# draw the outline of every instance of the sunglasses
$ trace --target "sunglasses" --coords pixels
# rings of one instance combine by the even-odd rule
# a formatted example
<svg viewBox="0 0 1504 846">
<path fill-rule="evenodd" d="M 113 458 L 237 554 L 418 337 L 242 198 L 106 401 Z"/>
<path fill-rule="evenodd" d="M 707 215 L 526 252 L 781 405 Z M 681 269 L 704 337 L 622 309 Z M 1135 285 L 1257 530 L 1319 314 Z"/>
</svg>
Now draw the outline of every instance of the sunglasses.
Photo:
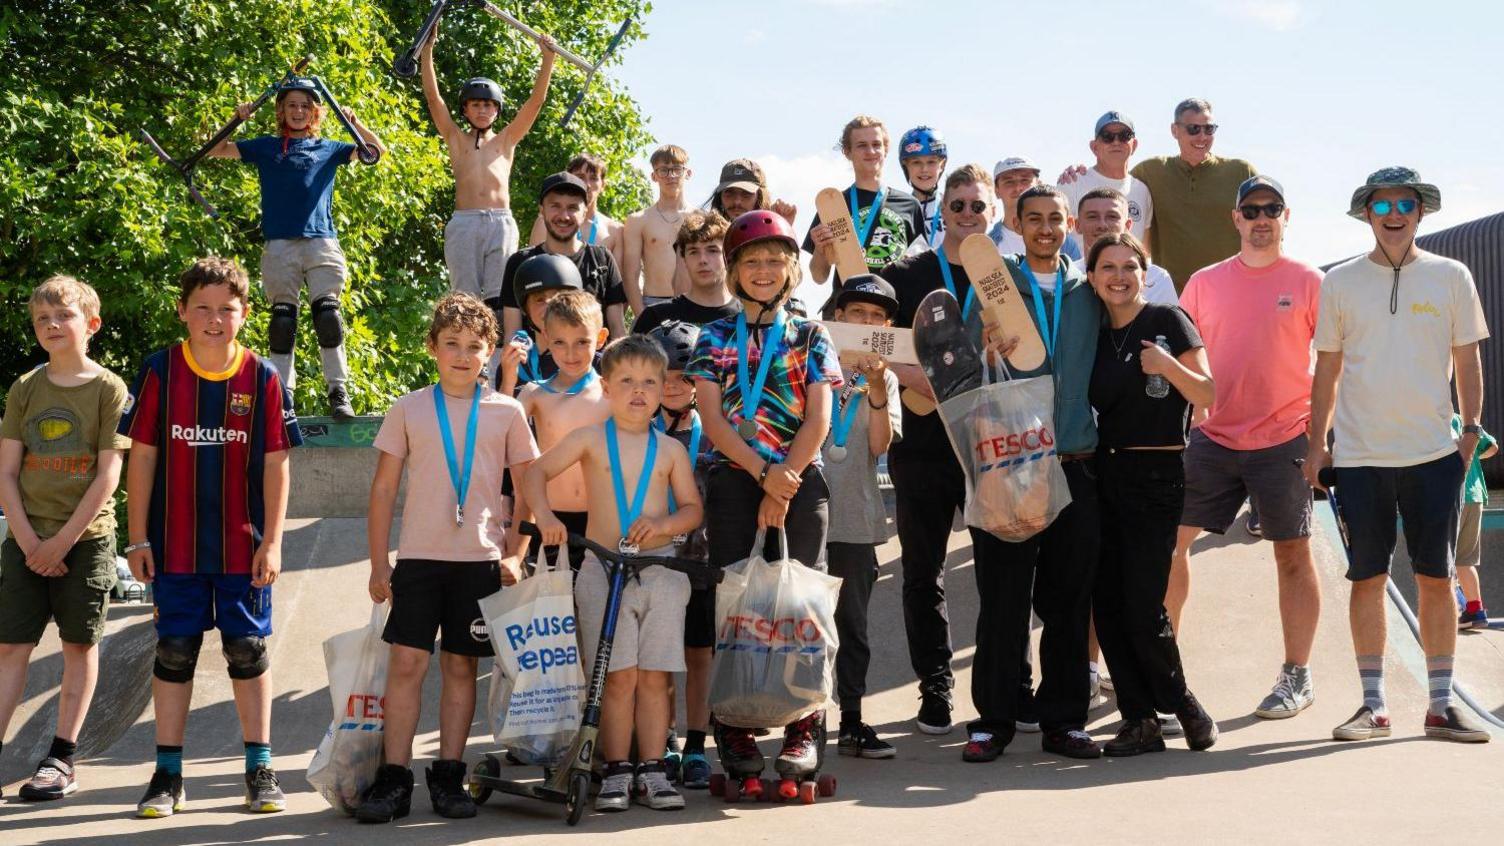
<svg viewBox="0 0 1504 846">
<path fill-rule="evenodd" d="M 1417 201 L 1413 199 L 1402 199 L 1395 201 L 1384 200 L 1371 202 L 1370 208 L 1376 215 L 1387 216 L 1392 210 L 1397 209 L 1401 215 L 1409 215 L 1417 209 Z"/>
<path fill-rule="evenodd" d="M 981 214 L 989 207 L 986 202 L 979 200 L 974 200 L 970 202 L 970 208 L 973 214 Z M 962 200 L 957 199 L 950 202 L 949 207 L 952 212 L 958 214 L 963 212 L 967 206 L 967 202 Z"/>
<path fill-rule="evenodd" d="M 1110 131 L 1104 131 L 1098 134 L 1098 139 L 1106 143 L 1126 143 L 1132 140 L 1136 137 L 1134 131 L 1126 129 L 1115 133 Z"/>
<path fill-rule="evenodd" d="M 1208 137 L 1214 136 L 1219 128 L 1217 124 L 1207 123 L 1209 124 L 1179 124 L 1190 136 L 1198 136 L 1204 131 Z"/>
<path fill-rule="evenodd" d="M 1248 204 L 1240 206 L 1238 210 L 1245 220 L 1251 221 L 1256 220 L 1261 212 L 1269 219 L 1276 219 L 1285 211 L 1285 205 L 1281 203 L 1269 203 L 1261 205 Z"/>
</svg>

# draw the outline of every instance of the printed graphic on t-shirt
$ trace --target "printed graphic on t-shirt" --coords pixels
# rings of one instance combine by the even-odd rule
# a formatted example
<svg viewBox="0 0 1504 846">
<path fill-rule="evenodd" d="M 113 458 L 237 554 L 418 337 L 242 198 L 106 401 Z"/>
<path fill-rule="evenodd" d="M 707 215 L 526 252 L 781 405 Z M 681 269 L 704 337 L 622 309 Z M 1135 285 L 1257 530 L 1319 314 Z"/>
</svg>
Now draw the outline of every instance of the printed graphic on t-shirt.
<svg viewBox="0 0 1504 846">
<path fill-rule="evenodd" d="M 865 255 L 869 268 L 875 273 L 903 256 L 908 246 L 908 229 L 905 220 L 885 205 L 881 210 L 868 242 Z M 872 205 L 860 210 L 860 220 L 855 221 L 858 231 L 864 230 L 871 213 Z"/>
<path fill-rule="evenodd" d="M 84 478 L 92 475 L 95 458 L 82 436 L 81 423 L 72 411 L 61 407 L 52 407 L 26 421 L 24 440 L 25 448 L 24 469 L 28 471 L 45 471 L 58 473 L 74 478 Z"/>
</svg>

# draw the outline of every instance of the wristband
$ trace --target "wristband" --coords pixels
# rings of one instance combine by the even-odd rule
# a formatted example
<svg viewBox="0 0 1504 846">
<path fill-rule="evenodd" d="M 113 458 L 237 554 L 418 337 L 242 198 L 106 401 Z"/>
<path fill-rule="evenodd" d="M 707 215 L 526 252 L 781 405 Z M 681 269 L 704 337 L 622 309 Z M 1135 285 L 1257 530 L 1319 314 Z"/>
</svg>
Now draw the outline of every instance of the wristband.
<svg viewBox="0 0 1504 846">
<path fill-rule="evenodd" d="M 873 404 L 870 392 L 867 398 L 869 406 L 872 410 L 881 410 L 885 409 L 888 404 L 886 400 L 881 406 Z"/>
<path fill-rule="evenodd" d="M 122 551 L 123 555 L 128 556 L 134 552 L 143 549 L 149 549 L 151 545 L 150 541 L 141 541 L 141 542 L 129 544 Z"/>
<path fill-rule="evenodd" d="M 1478 424 L 1468 424 L 1463 426 L 1461 430 L 1463 434 L 1481 434 L 1483 430 L 1482 426 Z"/>
<path fill-rule="evenodd" d="M 763 486 L 768 475 L 771 469 L 772 463 L 766 460 L 760 474 L 758 480 L 758 485 L 760 489 Z"/>
</svg>

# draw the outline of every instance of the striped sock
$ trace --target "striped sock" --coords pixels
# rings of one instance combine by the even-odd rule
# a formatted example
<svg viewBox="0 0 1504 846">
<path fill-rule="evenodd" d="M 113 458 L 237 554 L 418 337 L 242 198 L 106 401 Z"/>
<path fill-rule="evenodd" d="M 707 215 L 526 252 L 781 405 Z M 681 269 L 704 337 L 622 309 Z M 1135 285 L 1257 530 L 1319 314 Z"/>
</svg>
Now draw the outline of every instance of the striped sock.
<svg viewBox="0 0 1504 846">
<path fill-rule="evenodd" d="M 1454 660 L 1452 655 L 1427 657 L 1426 662 L 1428 675 L 1430 703 L 1428 713 L 1435 716 L 1442 716 L 1447 708 L 1452 704 L 1452 683 Z"/>
<path fill-rule="evenodd" d="M 269 743 L 244 742 L 245 768 L 247 772 L 254 772 L 258 766 L 271 767 L 271 755 Z"/>
<path fill-rule="evenodd" d="M 182 757 L 183 747 L 179 745 L 158 745 L 156 749 L 157 769 L 173 774 L 182 774 Z"/>
<path fill-rule="evenodd" d="M 1363 704 L 1371 709 L 1376 716 L 1388 715 L 1385 699 L 1383 672 L 1383 655 L 1368 655 L 1356 657 L 1363 693 Z"/>
</svg>

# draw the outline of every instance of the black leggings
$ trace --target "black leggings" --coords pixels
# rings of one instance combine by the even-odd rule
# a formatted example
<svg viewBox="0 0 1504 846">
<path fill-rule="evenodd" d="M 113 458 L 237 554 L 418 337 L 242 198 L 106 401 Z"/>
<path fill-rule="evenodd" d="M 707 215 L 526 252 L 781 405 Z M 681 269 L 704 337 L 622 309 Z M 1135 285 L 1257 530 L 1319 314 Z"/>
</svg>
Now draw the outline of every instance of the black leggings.
<svg viewBox="0 0 1504 846">
<path fill-rule="evenodd" d="M 757 513 L 764 495 L 755 478 L 741 469 L 728 465 L 718 465 L 709 472 L 705 505 L 710 565 L 725 567 L 747 558 L 757 534 Z M 828 524 L 828 488 L 819 468 L 811 464 L 801 476 L 801 484 L 788 509 L 784 528 L 789 550 L 778 549 L 778 531 L 768 530 L 763 555 L 770 560 L 787 557 L 810 567 L 816 567 L 824 550 Z"/>
</svg>

